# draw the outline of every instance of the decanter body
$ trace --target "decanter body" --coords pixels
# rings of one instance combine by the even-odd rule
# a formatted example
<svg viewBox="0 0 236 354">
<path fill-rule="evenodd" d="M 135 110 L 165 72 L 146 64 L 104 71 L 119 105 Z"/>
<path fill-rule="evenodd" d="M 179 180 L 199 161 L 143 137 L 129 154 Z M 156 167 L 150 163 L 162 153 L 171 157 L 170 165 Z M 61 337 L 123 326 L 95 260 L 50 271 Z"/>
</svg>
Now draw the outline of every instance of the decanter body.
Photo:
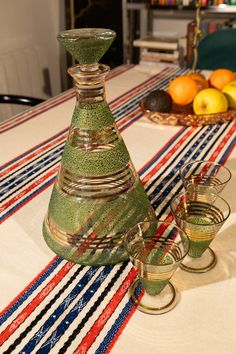
<svg viewBox="0 0 236 354">
<path fill-rule="evenodd" d="M 44 237 L 49 247 L 57 254 L 63 258 L 85 265 L 96 265 L 113 264 L 128 259 L 123 243 L 124 234 L 137 222 L 154 218 L 154 213 L 130 157 L 105 98 L 105 77 L 109 71 L 109 67 L 95 62 L 101 58 L 91 59 L 85 48 L 85 52 L 80 52 L 80 62 L 82 62 L 81 55 L 89 64 L 81 63 L 67 70 L 73 78 L 76 92 L 76 103 L 68 136 L 64 149 L 59 172 L 52 193 L 47 214 L 45 218 L 43 229 Z M 66 38 L 64 46 L 69 50 L 68 38 L 73 37 L 86 39 L 86 35 L 92 31 L 93 39 L 92 44 L 96 43 L 94 37 L 99 37 L 98 44 L 102 47 L 99 41 L 103 41 L 102 31 L 106 34 L 108 30 L 96 29 L 82 29 L 70 31 L 62 32 L 63 40 Z M 96 44 L 92 51 L 96 53 Z M 114 32 L 109 30 L 113 35 L 114 40 Z M 103 45 L 106 51 L 107 47 Z"/>
</svg>

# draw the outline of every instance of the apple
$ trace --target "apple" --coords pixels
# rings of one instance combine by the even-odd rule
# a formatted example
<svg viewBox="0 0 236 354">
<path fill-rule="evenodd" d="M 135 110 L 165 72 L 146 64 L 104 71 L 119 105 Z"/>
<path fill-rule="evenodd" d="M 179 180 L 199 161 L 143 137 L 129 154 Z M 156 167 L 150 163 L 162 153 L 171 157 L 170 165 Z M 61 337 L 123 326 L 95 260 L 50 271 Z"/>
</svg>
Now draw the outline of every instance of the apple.
<svg viewBox="0 0 236 354">
<path fill-rule="evenodd" d="M 228 104 L 230 108 L 236 108 L 236 81 L 232 81 L 225 85 L 222 91 L 225 94 L 228 101 Z"/>
<path fill-rule="evenodd" d="M 222 92 L 217 89 L 213 88 L 207 88 L 198 92 L 195 97 L 193 101 L 193 109 L 195 114 L 198 115 L 212 114 L 219 113 L 227 111 L 228 107 L 228 102 L 226 96 Z"/>
</svg>

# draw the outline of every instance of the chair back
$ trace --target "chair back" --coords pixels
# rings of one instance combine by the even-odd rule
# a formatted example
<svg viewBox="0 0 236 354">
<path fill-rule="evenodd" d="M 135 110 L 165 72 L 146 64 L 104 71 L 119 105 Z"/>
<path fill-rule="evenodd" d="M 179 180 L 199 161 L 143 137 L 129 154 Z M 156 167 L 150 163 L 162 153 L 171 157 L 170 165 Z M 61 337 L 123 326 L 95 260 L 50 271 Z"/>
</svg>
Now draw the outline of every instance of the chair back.
<svg viewBox="0 0 236 354">
<path fill-rule="evenodd" d="M 34 97 L 6 94 L 0 94 L 0 103 L 1 107 L 5 106 L 8 107 L 8 108 L 11 113 L 11 107 L 16 107 L 18 110 L 17 114 L 18 112 L 19 114 L 22 110 L 21 106 L 27 106 L 23 109 L 26 109 L 30 106 L 34 106 L 44 101 L 44 99 Z M 0 124 L 12 116 L 8 114 L 8 116 L 6 115 L 7 111 L 5 111 L 0 108 Z"/>
<path fill-rule="evenodd" d="M 220 68 L 226 68 L 236 72 L 236 28 L 228 28 L 226 29 L 219 29 L 214 32 L 207 35 L 199 42 L 198 49 L 198 57 L 197 68 L 200 69 L 214 70 Z"/>
<path fill-rule="evenodd" d="M 42 99 L 33 97 L 16 95 L 2 94 L 0 94 L 0 103 L 16 104 L 21 105 L 35 106 L 36 105 L 43 102 L 44 100 Z"/>
</svg>

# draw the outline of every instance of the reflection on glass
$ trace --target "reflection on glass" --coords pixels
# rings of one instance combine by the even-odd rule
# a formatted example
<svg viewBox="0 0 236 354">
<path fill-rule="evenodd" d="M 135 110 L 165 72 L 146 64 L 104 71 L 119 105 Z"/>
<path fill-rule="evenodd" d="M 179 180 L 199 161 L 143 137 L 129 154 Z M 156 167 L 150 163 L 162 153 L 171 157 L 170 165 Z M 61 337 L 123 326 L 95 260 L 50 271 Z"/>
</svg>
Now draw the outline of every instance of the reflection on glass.
<svg viewBox="0 0 236 354">
<path fill-rule="evenodd" d="M 213 268 L 216 263 L 216 257 L 214 252 L 209 246 L 230 214 L 230 208 L 227 202 L 222 198 L 214 194 L 207 194 L 203 199 L 196 195 L 194 200 L 193 195 L 186 192 L 178 195 L 171 200 L 171 210 L 178 226 L 186 232 L 190 240 L 190 248 L 188 254 L 180 268 L 193 272 L 205 272 Z"/>
<path fill-rule="evenodd" d="M 128 232 L 125 238 L 125 244 L 129 255 L 137 274 L 137 278 L 131 288 L 131 296 L 137 305 L 139 310 L 151 314 L 158 314 L 166 312 L 172 309 L 176 304 L 178 300 L 178 293 L 176 289 L 170 281 L 172 276 L 188 252 L 189 246 L 189 241 L 187 236 L 180 228 L 173 224 L 162 221 L 148 222 L 139 223 Z"/>
</svg>

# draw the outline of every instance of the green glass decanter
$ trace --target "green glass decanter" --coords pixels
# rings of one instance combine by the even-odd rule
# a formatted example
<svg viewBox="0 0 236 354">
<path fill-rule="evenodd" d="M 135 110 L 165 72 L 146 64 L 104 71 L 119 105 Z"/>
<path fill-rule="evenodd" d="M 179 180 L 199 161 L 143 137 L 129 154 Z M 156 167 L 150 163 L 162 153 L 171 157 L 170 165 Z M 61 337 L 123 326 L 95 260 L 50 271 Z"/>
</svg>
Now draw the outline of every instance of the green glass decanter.
<svg viewBox="0 0 236 354">
<path fill-rule="evenodd" d="M 128 259 L 123 242 L 124 234 L 138 222 L 156 217 L 135 169 L 105 98 L 105 77 L 109 71 L 109 66 L 98 63 L 113 41 L 116 35 L 114 31 L 106 29 L 95 29 L 85 28 L 66 31 L 59 33 L 58 40 L 71 55 L 80 63 L 68 69 L 68 73 L 73 77 L 76 94 L 76 103 L 68 136 L 66 141 L 59 171 L 52 193 L 47 214 L 44 221 L 43 230 L 44 237 L 49 247 L 58 255 L 68 260 L 85 265 L 97 265 L 114 264 Z"/>
</svg>

